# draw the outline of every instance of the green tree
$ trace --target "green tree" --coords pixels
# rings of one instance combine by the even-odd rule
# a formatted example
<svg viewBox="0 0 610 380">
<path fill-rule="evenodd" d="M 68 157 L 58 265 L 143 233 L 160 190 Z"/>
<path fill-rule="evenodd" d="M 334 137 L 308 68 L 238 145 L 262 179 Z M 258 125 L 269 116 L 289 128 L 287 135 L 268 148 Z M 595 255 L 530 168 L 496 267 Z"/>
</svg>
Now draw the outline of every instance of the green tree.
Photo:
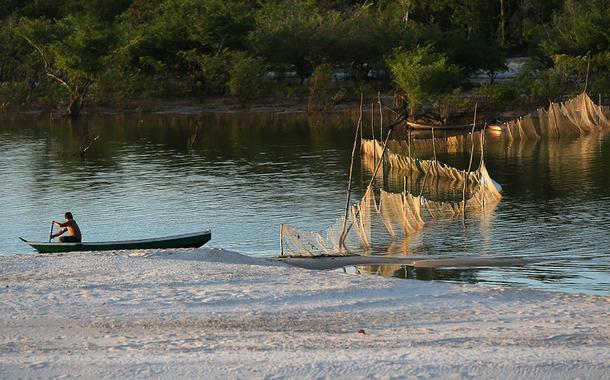
<svg viewBox="0 0 610 380">
<path fill-rule="evenodd" d="M 479 70 L 483 70 L 488 76 L 492 85 L 499 72 L 507 70 L 506 61 L 506 53 L 495 40 L 486 40 L 477 36 L 472 36 L 468 38 L 460 31 L 444 33 L 438 45 L 439 50 L 445 53 L 449 60 L 460 67 L 465 76 L 473 73 Z"/>
<path fill-rule="evenodd" d="M 38 54 L 43 63 L 46 75 L 54 80 L 65 88 L 68 94 L 68 101 L 66 107 L 66 115 L 72 118 L 77 117 L 81 110 L 90 87 L 98 77 L 107 67 L 116 45 L 116 39 L 112 30 L 108 25 L 89 15 L 84 14 L 67 17 L 56 22 L 43 19 L 30 20 L 25 18 L 21 19 L 15 30 L 25 39 Z"/>
<path fill-rule="evenodd" d="M 405 50 L 401 48 L 395 49 L 392 55 L 388 57 L 386 61 L 391 72 L 393 82 L 404 94 L 408 102 L 408 112 L 415 115 L 422 110 L 423 105 L 430 103 L 437 103 L 441 96 L 458 87 L 461 76 L 459 68 L 455 65 L 448 63 L 446 56 L 434 52 L 431 45 L 418 47 L 410 51 Z"/>
<path fill-rule="evenodd" d="M 228 84 L 229 94 L 238 100 L 243 106 L 250 102 L 257 97 L 264 93 L 267 88 L 267 81 L 265 77 L 266 66 L 263 60 L 259 58 L 253 57 L 244 52 L 237 52 L 233 54 L 233 64 L 230 70 Z"/>
<path fill-rule="evenodd" d="M 135 1 L 132 5 L 120 18 L 121 44 L 126 47 L 123 52 L 123 60 L 128 67 L 151 76 L 171 77 L 190 83 L 191 87 L 203 86 L 203 91 L 207 92 L 208 88 L 202 68 L 214 60 L 208 57 L 222 56 L 225 49 L 244 49 L 246 35 L 254 26 L 253 9 L 248 3 L 235 0 L 164 0 L 153 3 L 145 1 Z"/>
<path fill-rule="evenodd" d="M 610 65 L 610 34 L 608 26 L 610 22 L 610 8 L 605 0 L 594 0 L 586 1 L 566 0 L 560 12 L 556 12 L 549 24 L 539 26 L 532 34 L 532 42 L 537 44 L 543 62 L 548 64 L 549 72 L 543 75 L 556 77 L 554 81 L 563 87 L 563 92 L 582 91 L 586 86 L 596 92 L 608 93 Z"/>
<path fill-rule="evenodd" d="M 330 11 L 323 14 L 312 1 L 304 1 L 288 0 L 290 1 L 270 2 L 265 3 L 255 16 L 256 26 L 249 37 L 251 49 L 258 55 L 264 58 L 276 67 L 293 67 L 302 82 L 311 74 L 313 70 L 323 59 L 329 45 L 327 41 L 330 35 L 326 27 L 330 24 L 337 23 L 338 13 Z"/>
<path fill-rule="evenodd" d="M 309 111 L 326 110 L 332 100 L 332 66 L 326 63 L 318 66 L 310 78 L 309 83 L 309 92 L 308 107 Z"/>
<path fill-rule="evenodd" d="M 394 48 L 408 41 L 409 33 L 404 27 L 402 18 L 396 7 L 377 10 L 371 7 L 358 7 L 353 12 L 345 14 L 332 23 L 326 23 L 327 27 L 323 34 L 326 38 L 327 52 L 325 60 L 339 66 L 345 66 L 351 68 L 352 78 L 359 82 L 366 80 L 370 69 L 381 69 L 386 67 L 382 57 Z"/>
</svg>

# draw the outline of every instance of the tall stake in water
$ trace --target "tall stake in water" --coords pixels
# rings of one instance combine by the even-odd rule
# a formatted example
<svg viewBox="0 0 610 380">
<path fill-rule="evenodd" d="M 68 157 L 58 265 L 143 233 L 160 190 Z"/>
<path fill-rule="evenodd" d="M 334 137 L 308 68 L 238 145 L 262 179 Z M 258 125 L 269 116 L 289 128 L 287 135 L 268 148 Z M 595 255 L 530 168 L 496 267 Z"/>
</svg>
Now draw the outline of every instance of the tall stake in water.
<svg viewBox="0 0 610 380">
<path fill-rule="evenodd" d="M 466 188 L 468 183 L 469 177 L 471 170 L 473 158 L 474 150 L 474 132 L 476 123 L 477 111 L 477 107 L 478 103 L 475 102 L 474 115 L 473 123 L 471 133 L 471 151 L 469 164 L 468 169 L 466 173 L 463 188 L 463 200 L 462 204 L 463 210 L 463 219 L 465 222 L 466 193 Z"/>
<path fill-rule="evenodd" d="M 346 225 L 349 212 L 349 207 L 351 195 L 352 176 L 354 160 L 358 138 L 361 127 L 362 119 L 363 96 L 361 92 L 360 113 L 355 134 L 351 157 L 348 179 L 348 184 L 346 197 L 345 208 L 345 213 L 342 232 L 341 234 L 339 248 L 341 253 L 345 247 L 344 245 Z"/>
<path fill-rule="evenodd" d="M 383 118 L 382 105 L 380 97 L 380 91 L 378 91 L 378 101 L 380 117 L 380 136 L 383 136 Z"/>
<path fill-rule="evenodd" d="M 388 127 L 389 129 L 386 137 L 384 141 L 381 156 L 383 158 L 387 148 L 387 143 L 391 135 L 392 131 L 395 126 L 399 124 L 406 119 L 405 114 L 396 118 L 392 124 Z M 360 214 L 360 209 L 358 208 L 355 214 L 354 219 L 349 227 L 345 228 L 346 222 L 344 222 L 344 229 L 340 237 L 339 246 L 344 248 L 344 242 L 347 235 L 352 227 L 355 220 Z M 382 161 L 381 158 L 375 166 L 372 177 L 367 187 L 363 198 L 367 196 L 372 187 L 379 169 L 381 165 Z M 348 212 L 346 209 L 346 214 Z"/>
<path fill-rule="evenodd" d="M 590 52 L 591 54 L 590 50 L 587 54 L 588 59 L 586 75 L 585 82 L 585 84 L 583 92 L 585 92 L 587 91 L 588 81 L 590 65 Z"/>
<path fill-rule="evenodd" d="M 372 140 L 375 140 L 374 123 L 374 105 L 375 104 L 371 103 L 371 126 Z M 374 163 L 376 163 L 376 149 L 374 149 L 373 153 Z M 384 137 L 380 136 L 380 139 Z"/>
</svg>

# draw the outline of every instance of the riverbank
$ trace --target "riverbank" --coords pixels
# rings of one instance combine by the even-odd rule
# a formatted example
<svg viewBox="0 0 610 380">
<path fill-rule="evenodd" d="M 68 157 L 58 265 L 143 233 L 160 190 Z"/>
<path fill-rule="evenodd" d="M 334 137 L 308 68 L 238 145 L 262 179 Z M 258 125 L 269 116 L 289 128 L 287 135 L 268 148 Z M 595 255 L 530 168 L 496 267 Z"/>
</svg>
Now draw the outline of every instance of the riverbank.
<svg viewBox="0 0 610 380">
<path fill-rule="evenodd" d="M 262 99 L 243 105 L 228 97 L 219 97 L 217 98 L 208 98 L 204 100 L 195 98 L 157 99 L 122 101 L 112 104 L 106 102 L 89 104 L 82 109 L 81 115 L 105 114 L 107 115 L 140 113 L 163 114 L 187 114 L 210 113 L 246 113 L 250 112 L 257 113 L 285 113 L 308 112 L 308 97 L 284 98 L 276 98 Z M 63 111 L 60 107 L 55 108 L 30 106 L 0 112 L 0 116 L 5 116 L 23 114 L 50 114 L 60 118 Z M 329 106 L 327 110 L 332 111 L 359 110 L 359 100 L 346 100 L 337 104 Z M 389 106 L 393 103 L 392 95 L 382 95 L 382 102 Z"/>
<path fill-rule="evenodd" d="M 141 256 L 117 253 L 52 256 L 19 255 L 0 257 L 0 378 L 47 378 L 65 375 L 90 378 L 158 378 L 331 377 L 336 378 L 399 377 L 605 378 L 610 368 L 608 317 L 610 312 L 608 297 L 593 297 L 547 292 L 408 280 L 298 269 L 217 249 L 202 249 L 193 251 L 161 252 Z"/>
<path fill-rule="evenodd" d="M 322 116 L 334 113 L 344 114 L 357 121 L 360 109 L 360 99 L 346 99 L 334 104 L 330 104 L 326 109 L 309 109 L 307 97 L 289 98 L 275 98 L 265 99 L 245 105 L 241 105 L 229 97 L 219 98 L 210 98 L 203 100 L 194 98 L 168 99 L 157 99 L 123 102 L 119 104 L 95 104 L 86 106 L 80 113 L 81 117 L 96 115 L 164 114 L 173 115 L 222 114 L 295 114 L 302 113 L 311 116 Z M 516 118 L 535 110 L 535 106 L 531 105 L 508 111 L 502 109 L 484 108 L 479 103 L 478 112 L 479 120 L 497 119 L 508 120 Z M 22 115 L 48 115 L 51 119 L 63 118 L 63 110 L 59 108 L 26 107 L 10 110 L 0 111 L 0 118 L 4 118 Z M 365 120 L 369 120 L 372 106 L 376 125 L 379 121 L 379 112 L 376 93 L 365 96 L 363 108 Z M 393 107 L 394 101 L 393 94 L 388 93 L 380 95 L 387 125 L 397 115 L 389 109 Z M 462 123 L 471 122 L 472 116 L 472 109 L 453 110 L 451 123 Z M 471 99 L 472 105 L 476 100 L 477 96 L 470 94 L 464 96 Z"/>
</svg>

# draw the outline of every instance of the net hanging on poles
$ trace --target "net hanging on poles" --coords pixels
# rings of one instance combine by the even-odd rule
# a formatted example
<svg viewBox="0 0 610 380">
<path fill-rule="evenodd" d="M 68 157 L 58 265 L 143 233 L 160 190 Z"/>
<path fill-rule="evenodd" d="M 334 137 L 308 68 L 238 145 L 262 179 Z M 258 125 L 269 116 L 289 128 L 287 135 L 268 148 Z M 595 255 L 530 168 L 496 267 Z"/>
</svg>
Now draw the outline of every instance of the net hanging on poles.
<svg viewBox="0 0 610 380">
<path fill-rule="evenodd" d="M 501 192 L 490 177 L 483 161 L 479 168 L 471 173 L 473 184 L 470 191 L 470 195 L 465 201 L 453 202 L 444 202 L 428 200 L 423 195 L 415 195 L 405 190 L 401 193 L 393 193 L 379 190 L 379 201 L 377 201 L 374 188 L 370 185 L 360 202 L 351 206 L 347 221 L 348 226 L 345 243 L 348 252 L 340 250 L 340 238 L 344 220 L 343 216 L 323 232 L 304 232 L 293 226 L 283 225 L 281 237 L 284 255 L 295 256 L 307 256 L 338 255 L 363 250 L 381 244 L 388 244 L 394 241 L 404 239 L 416 233 L 432 220 L 462 217 L 465 213 L 469 215 L 491 213 L 501 199 Z"/>
<path fill-rule="evenodd" d="M 548 108 L 539 108 L 536 112 L 505 123 L 502 129 L 503 136 L 511 140 L 536 140 L 542 137 L 581 136 L 605 129 L 610 128 L 610 108 L 595 104 L 587 94 L 584 92 L 565 102 L 550 103 Z"/>
<path fill-rule="evenodd" d="M 387 149 L 383 157 L 384 163 L 393 168 L 408 170 L 417 173 L 426 174 L 432 177 L 439 177 L 446 178 L 453 181 L 463 182 L 467 177 L 469 182 L 477 182 L 477 173 L 473 172 L 467 173 L 466 171 L 455 168 L 445 164 L 437 160 L 423 160 L 398 154 Z M 383 148 L 377 140 L 372 140 L 364 139 L 362 142 L 362 151 L 363 157 L 382 157 Z"/>
</svg>

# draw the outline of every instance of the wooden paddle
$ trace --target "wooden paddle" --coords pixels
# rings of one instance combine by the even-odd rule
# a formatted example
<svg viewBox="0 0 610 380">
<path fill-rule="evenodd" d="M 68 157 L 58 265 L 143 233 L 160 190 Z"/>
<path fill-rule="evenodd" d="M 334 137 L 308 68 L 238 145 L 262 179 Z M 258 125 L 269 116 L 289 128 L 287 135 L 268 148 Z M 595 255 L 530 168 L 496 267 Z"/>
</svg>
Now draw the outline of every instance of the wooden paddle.
<svg viewBox="0 0 610 380">
<path fill-rule="evenodd" d="M 49 243 L 51 242 L 52 238 L 53 230 L 54 226 L 54 222 L 52 222 L 51 225 L 50 233 L 49 238 Z"/>
</svg>

